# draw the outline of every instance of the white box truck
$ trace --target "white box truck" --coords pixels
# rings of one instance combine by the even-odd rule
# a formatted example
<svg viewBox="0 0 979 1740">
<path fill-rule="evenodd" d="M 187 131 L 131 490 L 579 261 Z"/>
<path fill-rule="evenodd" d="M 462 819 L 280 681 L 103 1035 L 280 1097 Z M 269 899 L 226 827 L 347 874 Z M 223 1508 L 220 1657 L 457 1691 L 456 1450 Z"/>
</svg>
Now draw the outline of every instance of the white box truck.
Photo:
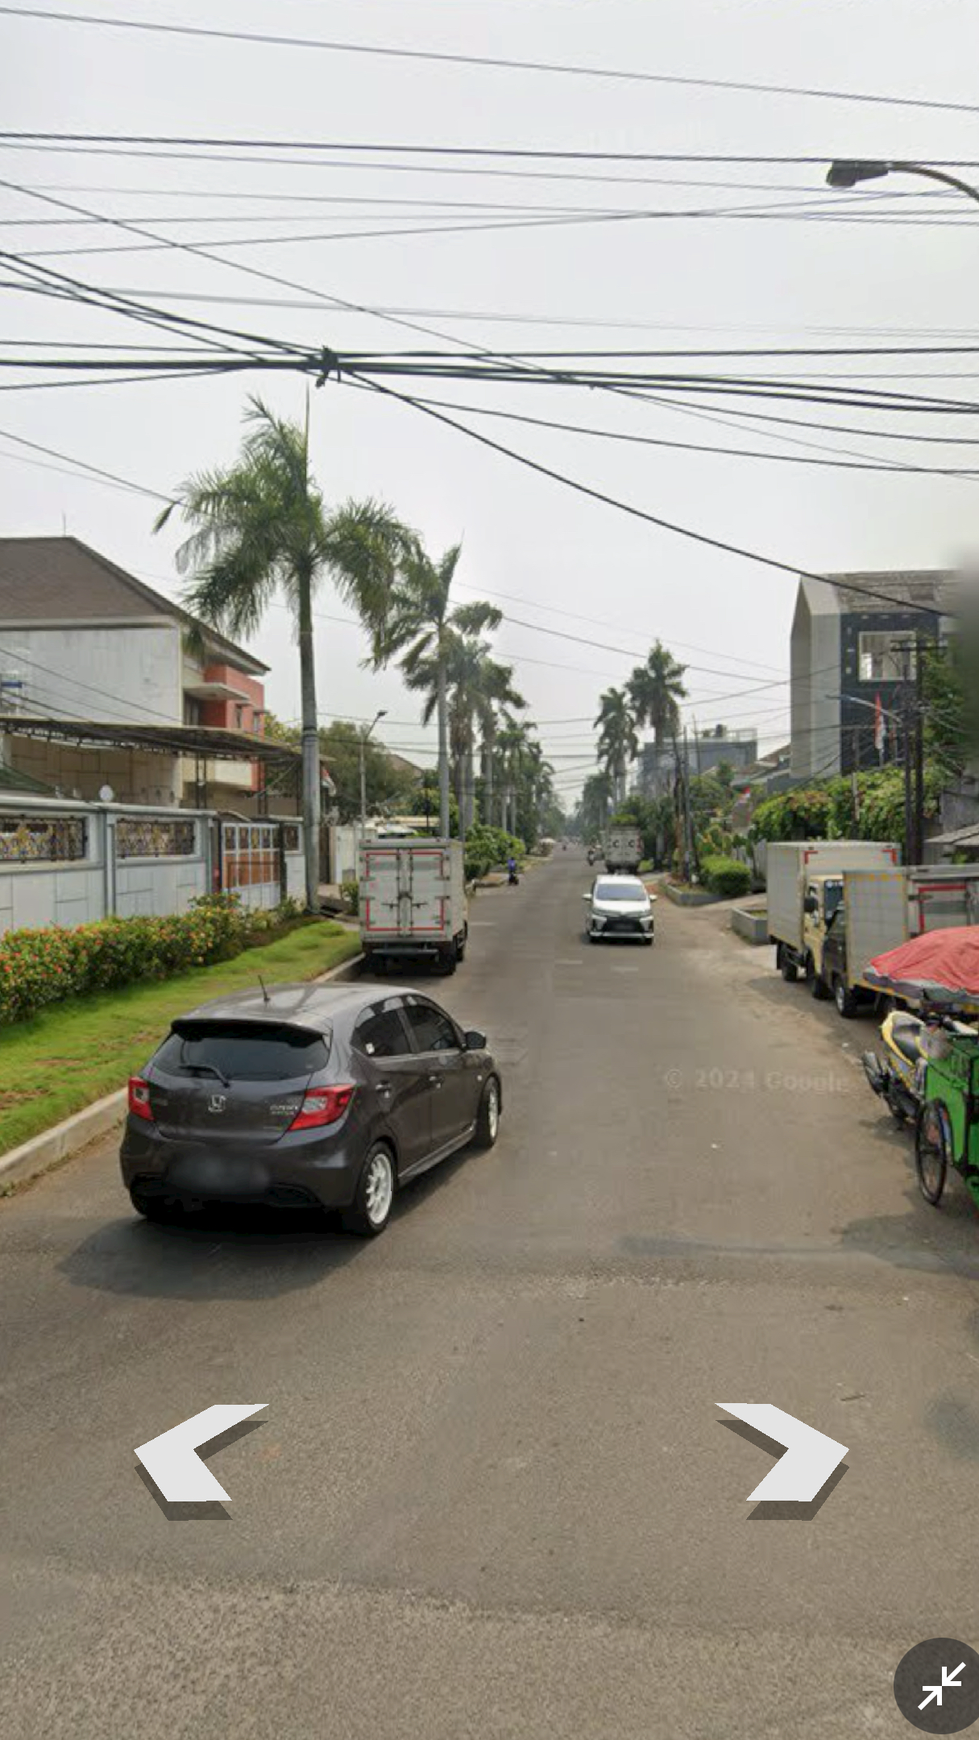
<svg viewBox="0 0 979 1740">
<path fill-rule="evenodd" d="M 642 833 L 634 827 L 611 827 L 604 837 L 603 854 L 607 871 L 611 873 L 623 873 L 632 874 L 637 871 L 643 856 Z"/>
<path fill-rule="evenodd" d="M 381 839 L 360 847 L 358 884 L 361 944 L 368 966 L 377 965 L 383 970 L 392 960 L 422 960 L 449 974 L 463 958 L 468 934 L 463 852 L 460 841 L 424 838 L 404 839 Z"/>
<path fill-rule="evenodd" d="M 768 936 L 777 946 L 776 962 L 785 980 L 795 980 L 801 972 L 808 980 L 821 970 L 823 941 L 834 912 L 842 897 L 842 872 L 846 869 L 895 869 L 900 862 L 897 845 L 863 841 L 819 840 L 800 842 L 773 842 L 768 845 L 766 861 Z"/>
<path fill-rule="evenodd" d="M 975 923 L 979 904 L 979 866 L 968 866 L 913 866 L 903 870 L 844 870 L 839 878 L 841 894 L 824 935 L 819 971 L 813 976 L 812 987 L 814 997 L 833 996 L 840 1015 L 850 1017 L 861 1003 L 876 999 L 877 991 L 866 984 L 865 973 L 871 959 L 922 932 Z"/>
</svg>

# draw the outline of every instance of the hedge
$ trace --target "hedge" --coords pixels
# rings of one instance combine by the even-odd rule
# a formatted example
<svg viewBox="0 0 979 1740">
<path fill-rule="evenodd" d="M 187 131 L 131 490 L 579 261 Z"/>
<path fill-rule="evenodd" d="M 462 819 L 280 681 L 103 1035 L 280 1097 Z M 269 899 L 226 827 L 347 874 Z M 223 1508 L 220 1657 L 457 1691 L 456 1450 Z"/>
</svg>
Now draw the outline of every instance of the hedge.
<svg viewBox="0 0 979 1740">
<path fill-rule="evenodd" d="M 0 1027 L 28 1019 L 44 1007 L 67 998 L 124 986 L 139 980 L 161 980 L 199 966 L 231 958 L 296 916 L 299 910 L 292 901 L 272 912 L 244 910 L 237 895 L 218 894 L 196 898 L 186 914 L 164 917 L 111 918 L 73 928 L 56 926 L 8 931 L 0 939 Z"/>
<path fill-rule="evenodd" d="M 720 856 L 704 858 L 701 866 L 704 879 L 709 889 L 722 898 L 733 898 L 746 894 L 751 888 L 751 873 L 747 865 L 736 859 Z"/>
<path fill-rule="evenodd" d="M 479 880 L 495 867 L 504 865 L 511 856 L 521 862 L 525 853 L 525 842 L 499 828 L 480 823 L 474 823 L 467 834 L 465 845 L 465 876 L 467 881 Z"/>
</svg>

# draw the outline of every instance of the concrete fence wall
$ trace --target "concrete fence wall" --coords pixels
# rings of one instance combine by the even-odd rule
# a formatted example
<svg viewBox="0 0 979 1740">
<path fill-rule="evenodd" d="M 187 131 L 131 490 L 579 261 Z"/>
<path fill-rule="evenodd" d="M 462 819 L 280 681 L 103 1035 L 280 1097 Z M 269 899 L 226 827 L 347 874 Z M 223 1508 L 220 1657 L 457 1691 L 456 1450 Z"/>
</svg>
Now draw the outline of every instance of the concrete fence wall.
<svg viewBox="0 0 979 1740">
<path fill-rule="evenodd" d="M 0 794 L 0 935 L 10 929 L 56 925 L 71 927 L 108 917 L 167 916 L 186 912 L 192 901 L 216 888 L 216 818 L 212 813 L 185 809 L 98 805 L 26 795 Z M 289 846 L 284 854 L 284 893 L 302 899 L 304 884 L 301 824 L 292 822 L 286 834 Z M 262 904 L 276 904 L 283 891 L 278 885 Z"/>
</svg>

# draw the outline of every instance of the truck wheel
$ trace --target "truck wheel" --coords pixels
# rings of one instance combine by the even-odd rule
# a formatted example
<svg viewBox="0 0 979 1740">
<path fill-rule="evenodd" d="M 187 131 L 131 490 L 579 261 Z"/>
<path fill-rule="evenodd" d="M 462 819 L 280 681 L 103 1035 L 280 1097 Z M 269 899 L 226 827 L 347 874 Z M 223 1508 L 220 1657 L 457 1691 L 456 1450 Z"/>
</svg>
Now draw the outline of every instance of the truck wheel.
<svg viewBox="0 0 979 1740">
<path fill-rule="evenodd" d="M 455 972 L 457 963 L 456 945 L 454 943 L 439 951 L 436 962 L 436 970 L 443 976 L 450 976 Z"/>
<path fill-rule="evenodd" d="M 797 981 L 798 971 L 796 963 L 789 958 L 783 945 L 779 944 L 778 953 L 778 964 L 784 981 L 791 983 Z"/>
<path fill-rule="evenodd" d="M 455 957 L 457 964 L 462 962 L 465 957 L 467 938 L 467 934 L 465 933 L 455 939 Z"/>
<path fill-rule="evenodd" d="M 815 1001 L 828 1000 L 830 992 L 824 980 L 820 974 L 814 973 L 811 985 L 811 995 Z"/>
<path fill-rule="evenodd" d="M 857 1000 L 854 994 L 841 977 L 837 976 L 834 982 L 834 998 L 837 1010 L 841 1017 L 847 1019 L 851 1018 L 856 1014 L 857 1006 Z"/>
</svg>

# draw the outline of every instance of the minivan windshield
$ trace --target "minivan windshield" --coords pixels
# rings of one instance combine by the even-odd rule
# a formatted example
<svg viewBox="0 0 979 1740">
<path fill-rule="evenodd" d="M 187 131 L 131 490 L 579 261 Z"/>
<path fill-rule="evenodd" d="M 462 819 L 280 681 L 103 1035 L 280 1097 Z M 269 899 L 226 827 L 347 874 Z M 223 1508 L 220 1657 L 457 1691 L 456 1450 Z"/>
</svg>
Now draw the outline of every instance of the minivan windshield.
<svg viewBox="0 0 979 1740">
<path fill-rule="evenodd" d="M 271 1081 L 293 1080 L 324 1069 L 329 1057 L 329 1036 L 311 1030 L 270 1023 L 196 1022 L 178 1022 L 155 1056 L 154 1063 L 169 1074 L 211 1074 L 228 1082 L 236 1080 Z"/>
<path fill-rule="evenodd" d="M 642 902 L 647 900 L 646 888 L 639 881 L 600 881 L 595 886 L 593 898 L 600 901 L 617 901 Z"/>
</svg>

